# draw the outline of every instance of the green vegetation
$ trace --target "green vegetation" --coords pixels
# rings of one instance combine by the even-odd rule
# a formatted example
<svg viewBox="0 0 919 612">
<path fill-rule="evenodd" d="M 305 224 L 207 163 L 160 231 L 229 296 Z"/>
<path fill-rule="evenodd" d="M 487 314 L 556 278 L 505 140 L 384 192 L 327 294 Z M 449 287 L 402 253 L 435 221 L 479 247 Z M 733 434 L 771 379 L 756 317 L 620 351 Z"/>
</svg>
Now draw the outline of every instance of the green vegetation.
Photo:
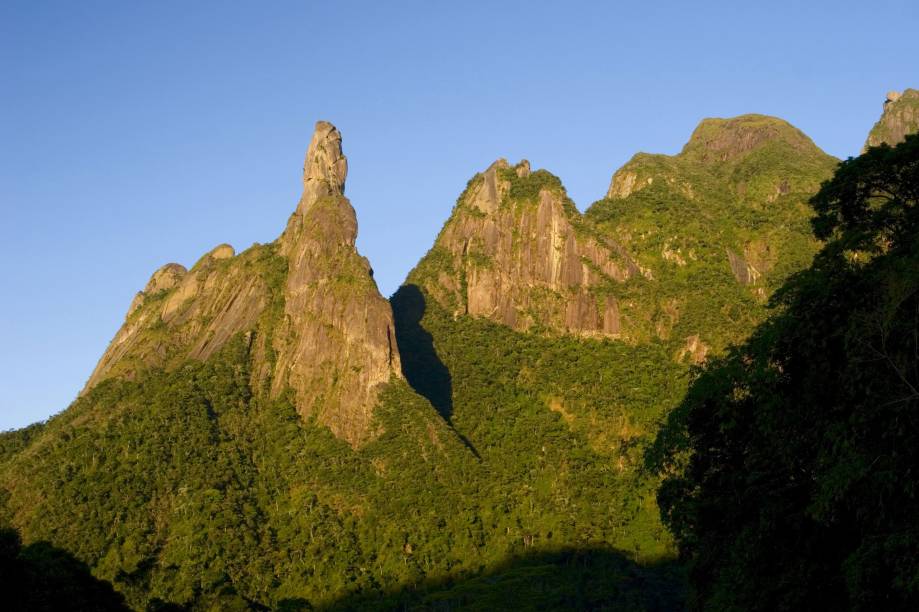
<svg viewBox="0 0 919 612">
<path fill-rule="evenodd" d="M 883 115 L 875 124 L 869 133 L 866 143 L 866 147 L 879 145 L 883 143 L 894 145 L 903 141 L 906 135 L 919 131 L 919 90 L 907 88 L 895 99 L 889 98 L 885 105 Z"/>
<path fill-rule="evenodd" d="M 692 608 L 726 610 L 801 610 L 805 609 L 914 610 L 919 606 L 919 489 L 915 471 L 919 461 L 917 313 L 919 309 L 919 135 L 894 148 L 883 145 L 844 163 L 813 199 L 815 235 L 828 241 L 809 269 L 791 278 L 777 294 L 774 313 L 745 344 L 706 365 L 698 374 L 684 402 L 671 415 L 648 459 L 667 479 L 658 493 L 663 514 L 691 571 Z"/>
<path fill-rule="evenodd" d="M 124 594 L 131 607 L 142 609 L 155 600 L 197 608 L 295 605 L 299 601 L 326 607 L 343 598 L 376 598 L 387 592 L 414 598 L 434 584 L 446 591 L 484 571 L 499 571 L 514 559 L 566 548 L 602 547 L 623 549 L 622 564 L 655 563 L 669 554 L 669 539 L 657 522 L 652 483 L 640 479 L 633 466 L 639 452 L 619 432 L 595 436 L 588 423 L 615 423 L 622 428 L 649 429 L 658 415 L 649 389 L 659 385 L 677 396 L 680 388 L 658 366 L 667 357 L 649 349 L 642 362 L 618 344 L 539 340 L 479 321 L 464 319 L 454 328 L 444 312 L 429 311 L 423 321 L 439 334 L 455 385 L 450 424 L 402 382 L 389 386 L 377 411 L 378 438 L 356 451 L 326 429 L 301 419 L 286 399 L 271 401 L 250 389 L 248 344 L 238 337 L 205 363 L 190 362 L 175 371 L 154 370 L 139 381 L 107 380 L 32 433 L 14 432 L 0 438 L 12 451 L 0 467 L 2 521 L 18 526 L 28 541 L 43 539 L 70 552 Z M 595 579 L 585 597 L 611 598 L 629 609 L 645 609 L 631 586 L 614 587 Z M 626 362 L 632 372 L 621 387 L 610 378 Z M 555 601 L 565 584 L 561 582 L 533 600 Z M 571 423 L 549 407 L 553 400 L 574 417 Z"/>
<path fill-rule="evenodd" d="M 746 115 L 731 120 L 704 120 L 678 156 L 638 154 L 616 174 L 622 182 L 631 174 L 635 177 L 628 195 L 597 201 L 584 216 L 606 236 L 622 246 L 642 267 L 652 271 L 653 279 L 627 283 L 610 288 L 621 302 L 634 304 L 634 308 L 624 310 L 624 327 L 632 328 L 635 339 L 669 338 L 682 339 L 697 334 L 717 352 L 744 339 L 752 328 L 766 316 L 766 299 L 791 274 L 807 266 L 818 247 L 808 227 L 812 212 L 806 201 L 830 175 L 838 162 L 818 149 L 808 138 L 782 120 L 758 115 Z M 728 250 L 755 270 L 755 279 L 744 285 L 733 275 Z"/>
<path fill-rule="evenodd" d="M 514 168 L 498 169 L 497 176 L 509 182 L 510 186 L 508 193 L 508 200 L 537 204 L 539 200 L 539 193 L 544 189 L 552 191 L 563 191 L 562 183 L 556 176 L 543 169 L 538 170 L 520 178 Z"/>
</svg>

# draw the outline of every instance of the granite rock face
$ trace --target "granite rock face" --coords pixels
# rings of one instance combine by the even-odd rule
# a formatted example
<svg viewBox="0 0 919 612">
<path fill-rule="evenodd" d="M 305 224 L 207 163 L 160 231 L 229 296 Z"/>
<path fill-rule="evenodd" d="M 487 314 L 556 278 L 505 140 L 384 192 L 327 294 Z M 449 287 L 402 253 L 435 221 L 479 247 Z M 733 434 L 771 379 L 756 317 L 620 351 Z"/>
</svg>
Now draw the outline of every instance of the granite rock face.
<svg viewBox="0 0 919 612">
<path fill-rule="evenodd" d="M 518 330 L 543 330 L 595 337 L 619 337 L 621 333 L 620 309 L 612 288 L 644 273 L 621 248 L 590 230 L 556 178 L 544 170 L 532 172 L 526 160 L 512 167 L 502 158 L 472 179 L 429 253 L 409 278 L 454 313 L 487 318 Z"/>
<path fill-rule="evenodd" d="M 400 361 L 394 337 L 391 307 L 378 291 L 367 261 L 355 249 L 357 226 L 355 212 L 343 194 L 347 168 L 339 131 L 329 123 L 318 121 L 306 157 L 303 176 L 303 194 L 281 237 L 274 244 L 256 245 L 239 255 L 226 243 L 211 250 L 189 270 L 178 264 L 168 264 L 155 272 L 142 292 L 137 294 L 122 325 L 84 387 L 84 393 L 107 378 L 135 378 L 151 367 L 175 368 L 188 359 L 207 359 L 239 333 L 249 345 L 255 387 L 275 396 L 292 389 L 298 411 L 305 417 L 312 417 L 355 446 L 372 436 L 371 422 L 380 389 L 394 376 L 401 376 Z"/>
<path fill-rule="evenodd" d="M 395 339 L 391 306 L 378 292 L 368 261 L 356 251 L 357 222 L 354 209 L 343 195 L 348 163 L 341 151 L 341 137 L 337 129 L 325 122 L 318 122 L 305 162 L 303 195 L 279 242 L 281 254 L 287 258 L 289 267 L 285 289 L 284 319 L 272 343 L 279 357 L 271 392 L 276 394 L 288 387 L 294 389 L 300 414 L 314 416 L 340 437 L 357 444 L 369 436 L 373 409 L 381 386 L 393 376 L 401 376 L 401 366 Z"/>
<path fill-rule="evenodd" d="M 470 181 L 431 249 L 406 280 L 456 316 L 483 317 L 521 331 L 619 339 L 632 344 L 683 339 L 692 346 L 677 359 L 698 361 L 736 338 L 757 318 L 771 290 L 783 280 L 787 270 L 804 265 L 817 247 L 809 231 L 807 199 L 832 172 L 837 161 L 819 150 L 807 136 L 783 120 L 761 115 L 745 115 L 733 118 L 702 120 L 678 156 L 639 154 L 614 174 L 606 196 L 581 216 L 557 179 L 544 170 L 532 171 L 526 161 L 514 166 L 500 159 Z M 748 301 L 751 315 L 733 313 L 735 303 Z"/>
<path fill-rule="evenodd" d="M 83 394 L 103 380 L 113 377 L 134 379 L 146 369 L 174 364 L 186 359 L 207 359 L 235 334 L 254 328 L 260 315 L 270 301 L 270 292 L 263 277 L 251 272 L 256 253 L 250 253 L 236 260 L 226 258 L 228 245 L 221 245 L 207 254 L 189 271 L 179 264 L 167 264 L 154 273 L 143 291 L 137 294 L 129 309 L 126 319 L 95 368 L 84 388 Z"/>
<path fill-rule="evenodd" d="M 870 132 L 864 147 L 877 146 L 883 143 L 893 146 L 903 141 L 906 135 L 919 132 L 919 90 L 913 89 L 907 89 L 900 93 L 893 91 L 888 93 L 884 104 L 882 116 Z"/>
</svg>

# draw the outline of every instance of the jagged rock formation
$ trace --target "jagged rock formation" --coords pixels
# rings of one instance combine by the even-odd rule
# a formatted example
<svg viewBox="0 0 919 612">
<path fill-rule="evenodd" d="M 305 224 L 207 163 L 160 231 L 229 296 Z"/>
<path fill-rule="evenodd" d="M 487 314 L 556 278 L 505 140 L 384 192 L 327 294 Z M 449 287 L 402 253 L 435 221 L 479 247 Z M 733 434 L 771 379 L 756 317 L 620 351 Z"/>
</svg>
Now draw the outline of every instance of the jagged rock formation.
<svg viewBox="0 0 919 612">
<path fill-rule="evenodd" d="M 703 359 L 713 345 L 722 346 L 735 335 L 725 328 L 751 325 L 746 315 L 737 317 L 727 314 L 735 301 L 747 301 L 752 310 L 760 309 L 770 291 L 796 266 L 803 266 L 816 248 L 810 232 L 806 200 L 831 173 L 836 161 L 818 149 L 808 137 L 781 119 L 758 115 L 703 120 L 678 156 L 639 154 L 614 174 L 606 197 L 581 216 L 557 179 L 546 171 L 531 172 L 527 161 L 512 167 L 502 159 L 471 180 L 431 249 L 407 279 L 456 316 L 464 314 L 487 318 L 522 331 L 549 331 L 643 342 L 655 339 L 693 345 L 678 358 Z"/>
<path fill-rule="evenodd" d="M 512 167 L 502 158 L 471 180 L 429 253 L 409 276 L 408 282 L 420 285 L 443 306 L 456 313 L 488 318 L 518 330 L 549 330 L 587 336 L 618 337 L 621 333 L 619 302 L 609 288 L 644 273 L 621 248 L 592 231 L 575 208 L 558 179 L 542 169 L 532 173 L 526 160 Z"/>
<path fill-rule="evenodd" d="M 144 290 L 136 295 L 124 323 L 93 372 L 83 392 L 110 377 L 134 378 L 150 367 L 176 367 L 188 359 L 207 359 L 236 334 L 244 333 L 249 343 L 256 386 L 276 395 L 292 388 L 300 414 L 315 417 L 339 436 L 356 445 L 369 436 L 373 409 L 381 386 L 401 372 L 390 305 L 378 292 L 368 262 L 355 249 L 357 226 L 355 212 L 343 194 L 347 170 L 339 131 L 327 122 L 318 122 L 305 160 L 303 195 L 282 236 L 272 245 L 256 245 L 237 256 L 230 245 L 216 246 L 189 270 L 178 264 L 167 264 L 154 273 Z"/>
<path fill-rule="evenodd" d="M 919 132 L 919 90 L 913 89 L 907 89 L 900 93 L 894 91 L 888 92 L 884 105 L 882 116 L 870 131 L 863 150 L 871 146 L 877 146 L 883 143 L 893 146 L 903 141 L 906 135 Z"/>
<path fill-rule="evenodd" d="M 671 557 L 672 541 L 657 521 L 654 480 L 636 476 L 658 426 L 685 395 L 688 369 L 748 335 L 765 315 L 765 299 L 783 278 L 806 267 L 817 246 L 810 236 L 808 199 L 837 163 L 780 119 L 747 116 L 703 122 L 679 156 L 638 155 L 616 174 L 608 196 L 580 215 L 551 174 L 500 161 L 472 180 L 433 247 L 394 298 L 407 383 L 397 378 L 401 359 L 392 342 L 392 316 L 375 289 L 367 262 L 354 251 L 355 216 L 343 192 L 347 169 L 337 129 L 320 122 L 307 155 L 302 197 L 280 240 L 237 253 L 221 244 L 189 269 L 173 263 L 158 270 L 133 302 L 125 322 L 87 386 L 90 391 L 47 422 L 0 435 L 0 522 L 16 527 L 27 542 L 45 541 L 70 551 L 99 578 L 110 581 L 133 609 L 355 608 L 382 605 L 409 607 L 448 599 L 415 588 L 454 582 L 543 548 L 580 549 L 557 560 L 510 567 L 506 576 L 533 578 L 507 599 L 504 574 L 457 583 L 458 604 L 522 600 L 549 610 L 563 601 L 589 607 L 642 607 L 630 589 L 678 593 L 684 572 L 662 564 L 673 585 L 620 560 L 597 567 L 603 580 L 585 580 L 583 542 L 600 542 L 612 550 L 640 550 L 644 559 Z M 654 597 L 649 609 L 682 609 L 682 603 Z M 561 574 L 568 587 L 546 589 L 543 577 Z"/>
<path fill-rule="evenodd" d="M 341 135 L 330 123 L 318 122 L 305 162 L 303 195 L 279 242 L 280 252 L 290 262 L 285 291 L 284 318 L 272 343 L 278 354 L 277 373 L 272 382 L 272 393 L 278 393 L 287 386 L 295 390 L 298 409 L 305 415 L 314 415 L 337 435 L 355 443 L 366 437 L 380 385 L 401 374 L 401 367 L 395 339 L 392 313 L 389 303 L 379 293 L 368 261 L 356 252 L 357 221 L 354 210 L 343 194 L 348 162 L 341 152 Z"/>
<path fill-rule="evenodd" d="M 186 359 L 206 359 L 222 346 L 234 334 L 254 329 L 261 315 L 273 299 L 265 264 L 272 259 L 271 247 L 256 246 L 235 258 L 232 247 L 221 245 L 206 254 L 188 272 L 181 264 L 169 263 L 155 272 L 146 286 L 133 300 L 124 323 L 103 355 L 83 389 L 84 393 L 105 379 L 113 377 L 132 379 L 150 367 L 177 365 Z"/>
</svg>

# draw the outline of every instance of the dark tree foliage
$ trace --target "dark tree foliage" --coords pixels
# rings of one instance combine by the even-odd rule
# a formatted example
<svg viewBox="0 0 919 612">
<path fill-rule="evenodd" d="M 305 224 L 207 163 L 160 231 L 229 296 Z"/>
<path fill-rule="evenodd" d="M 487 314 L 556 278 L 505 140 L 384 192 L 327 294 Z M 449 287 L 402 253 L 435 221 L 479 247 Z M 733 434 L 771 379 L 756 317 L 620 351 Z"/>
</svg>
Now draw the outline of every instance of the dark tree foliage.
<svg viewBox="0 0 919 612">
<path fill-rule="evenodd" d="M 809 269 L 793 277 L 775 297 L 775 314 L 744 344 L 699 371 L 684 401 L 668 420 L 646 459 L 666 477 L 658 495 L 663 517 L 676 536 L 682 556 L 689 562 L 693 608 L 724 610 L 919 610 L 919 287 L 919 135 L 894 148 L 882 146 L 845 162 L 813 199 L 815 235 L 829 241 Z"/>
<path fill-rule="evenodd" d="M 894 243 L 904 246 L 914 237 L 919 220 L 919 209 L 915 206 L 919 198 L 919 138 L 913 136 L 894 148 L 885 144 L 871 149 L 859 158 L 851 158 L 841 163 L 833 179 L 824 184 L 819 192 L 811 201 L 817 215 L 813 221 L 814 234 L 821 240 L 831 240 L 828 250 L 855 249 L 875 254 L 882 252 Z"/>
<path fill-rule="evenodd" d="M 428 581 L 415 588 L 399 590 L 379 596 L 354 595 L 343 598 L 328 608 L 337 612 L 373 610 L 533 610 L 578 611 L 588 610 L 673 612 L 684 608 L 685 589 L 682 569 L 674 559 L 641 566 L 618 551 L 595 548 L 584 548 L 535 553 L 508 561 L 485 574 L 462 580 Z"/>
<path fill-rule="evenodd" d="M 117 611 L 128 610 L 121 595 L 115 592 L 111 584 L 93 577 L 88 567 L 68 553 L 45 542 L 37 542 L 23 548 L 17 531 L 10 528 L 0 528 L 0 588 L 4 610 L 49 611 L 83 610 L 90 611 Z"/>
</svg>

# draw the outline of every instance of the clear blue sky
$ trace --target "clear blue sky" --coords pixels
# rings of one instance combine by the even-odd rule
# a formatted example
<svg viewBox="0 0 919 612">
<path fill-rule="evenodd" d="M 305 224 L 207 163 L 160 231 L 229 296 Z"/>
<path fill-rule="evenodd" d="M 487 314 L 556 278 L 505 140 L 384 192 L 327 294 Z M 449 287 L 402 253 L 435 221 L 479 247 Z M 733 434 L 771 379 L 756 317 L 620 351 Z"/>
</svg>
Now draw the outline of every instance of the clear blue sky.
<svg viewBox="0 0 919 612">
<path fill-rule="evenodd" d="M 382 292 L 389 296 L 430 245 L 467 180 L 497 157 L 524 158 L 559 175 L 582 210 L 605 193 L 611 174 L 636 151 L 676 153 L 701 117 L 757 112 L 781 116 L 803 130 L 828 152 L 840 157 L 857 154 L 888 90 L 919 86 L 919 2 L 517 2 L 124 2 L 5 0 L 0 7 L 0 256 L 5 265 L 0 311 L 0 429 L 22 426 L 62 410 L 73 399 L 122 321 L 130 300 L 157 267 L 172 260 L 189 266 L 212 246 L 228 241 L 239 250 L 277 237 L 297 202 L 303 156 L 316 119 L 327 119 L 341 128 L 350 165 L 347 191 L 360 219 L 359 249 L 371 260 Z"/>
</svg>

